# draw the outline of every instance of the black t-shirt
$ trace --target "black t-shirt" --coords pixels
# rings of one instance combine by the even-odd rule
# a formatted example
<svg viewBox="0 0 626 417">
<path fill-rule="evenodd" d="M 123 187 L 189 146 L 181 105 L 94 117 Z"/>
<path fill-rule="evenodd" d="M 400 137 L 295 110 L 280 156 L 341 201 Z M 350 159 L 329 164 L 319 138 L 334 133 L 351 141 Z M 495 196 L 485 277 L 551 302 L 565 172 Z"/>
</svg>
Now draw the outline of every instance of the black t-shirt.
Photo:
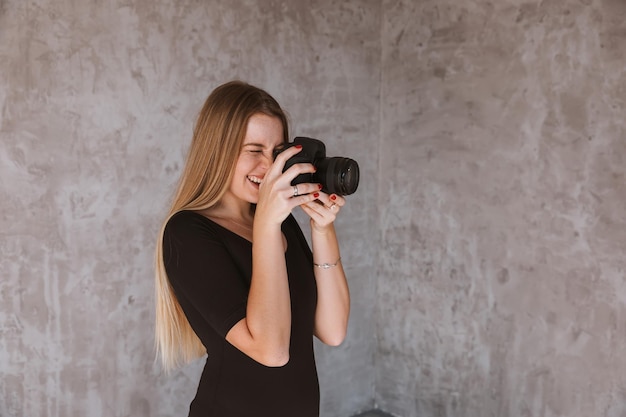
<svg viewBox="0 0 626 417">
<path fill-rule="evenodd" d="M 291 299 L 292 321 L 289 362 L 283 367 L 267 367 L 255 361 L 226 341 L 225 337 L 232 326 L 246 316 L 246 305 L 252 273 L 252 243 L 196 212 L 183 211 L 174 215 L 166 225 L 163 243 L 163 252 L 166 271 L 175 294 L 190 324 L 206 348 L 208 355 L 195 398 L 190 407 L 189 417 L 297 417 L 319 417 L 319 387 L 313 349 L 314 315 L 317 299 L 316 285 L 313 272 L 311 251 L 295 219 L 290 214 L 281 227 L 287 241 L 286 262 Z"/>
</svg>

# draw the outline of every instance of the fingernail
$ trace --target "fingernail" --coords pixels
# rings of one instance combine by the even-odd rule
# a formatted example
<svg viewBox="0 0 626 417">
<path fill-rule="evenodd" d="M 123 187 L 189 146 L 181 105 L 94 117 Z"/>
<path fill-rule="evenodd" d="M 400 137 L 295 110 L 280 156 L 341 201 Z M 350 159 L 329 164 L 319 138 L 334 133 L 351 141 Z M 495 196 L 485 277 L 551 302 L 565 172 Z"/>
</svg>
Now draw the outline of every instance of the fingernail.
<svg viewBox="0 0 626 417">
<path fill-rule="evenodd" d="M 322 184 L 318 184 L 319 190 L 322 190 L 323 187 Z"/>
<path fill-rule="evenodd" d="M 301 149 L 302 147 L 302 145 L 295 145 L 296 150 L 297 149 Z"/>
<path fill-rule="evenodd" d="M 335 199 L 336 201 L 337 196 L 336 198 L 336 194 L 335 196 L 334 194 L 330 196 L 330 199 L 334 201 Z"/>
<path fill-rule="evenodd" d="M 318 198 L 319 196 L 319 192 L 318 194 L 317 192 L 313 194 L 314 198 Z"/>
</svg>

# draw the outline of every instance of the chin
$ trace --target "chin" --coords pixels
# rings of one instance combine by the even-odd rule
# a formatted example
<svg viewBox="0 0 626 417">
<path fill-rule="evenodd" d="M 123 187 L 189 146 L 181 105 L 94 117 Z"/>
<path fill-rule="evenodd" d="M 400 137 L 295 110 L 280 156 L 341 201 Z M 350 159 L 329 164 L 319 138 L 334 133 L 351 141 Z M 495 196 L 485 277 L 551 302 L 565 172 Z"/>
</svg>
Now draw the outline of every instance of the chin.
<svg viewBox="0 0 626 417">
<path fill-rule="evenodd" d="M 257 204 L 259 199 L 258 192 L 256 193 L 246 193 L 248 194 L 244 196 L 243 200 L 251 204 Z"/>
</svg>

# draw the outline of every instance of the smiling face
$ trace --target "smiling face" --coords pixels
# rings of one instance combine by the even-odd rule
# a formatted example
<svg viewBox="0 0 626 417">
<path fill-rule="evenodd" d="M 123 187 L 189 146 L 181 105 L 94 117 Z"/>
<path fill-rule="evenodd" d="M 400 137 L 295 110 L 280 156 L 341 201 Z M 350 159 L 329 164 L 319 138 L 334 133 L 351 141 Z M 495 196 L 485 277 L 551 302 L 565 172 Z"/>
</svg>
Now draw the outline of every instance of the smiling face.
<svg viewBox="0 0 626 417">
<path fill-rule="evenodd" d="M 258 203 L 259 186 L 273 160 L 272 152 L 274 148 L 284 142 L 283 125 L 279 118 L 259 113 L 250 117 L 241 151 L 236 164 L 235 171 L 229 189 L 224 197 L 229 198 L 234 197 L 238 200 L 250 203 Z"/>
</svg>

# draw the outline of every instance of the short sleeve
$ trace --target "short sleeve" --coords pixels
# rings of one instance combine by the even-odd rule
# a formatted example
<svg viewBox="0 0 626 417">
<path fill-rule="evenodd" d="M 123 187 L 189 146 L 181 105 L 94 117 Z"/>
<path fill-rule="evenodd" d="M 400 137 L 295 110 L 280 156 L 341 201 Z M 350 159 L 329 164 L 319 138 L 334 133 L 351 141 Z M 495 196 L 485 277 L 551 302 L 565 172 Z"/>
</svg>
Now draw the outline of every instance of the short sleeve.
<svg viewBox="0 0 626 417">
<path fill-rule="evenodd" d="M 228 250 L 223 237 L 215 225 L 203 216 L 196 213 L 182 211 L 171 217 L 165 228 L 163 242 L 163 257 L 168 278 L 185 313 L 197 333 L 191 315 L 205 322 L 224 338 L 232 326 L 245 317 L 248 289 L 234 258 Z"/>
</svg>

